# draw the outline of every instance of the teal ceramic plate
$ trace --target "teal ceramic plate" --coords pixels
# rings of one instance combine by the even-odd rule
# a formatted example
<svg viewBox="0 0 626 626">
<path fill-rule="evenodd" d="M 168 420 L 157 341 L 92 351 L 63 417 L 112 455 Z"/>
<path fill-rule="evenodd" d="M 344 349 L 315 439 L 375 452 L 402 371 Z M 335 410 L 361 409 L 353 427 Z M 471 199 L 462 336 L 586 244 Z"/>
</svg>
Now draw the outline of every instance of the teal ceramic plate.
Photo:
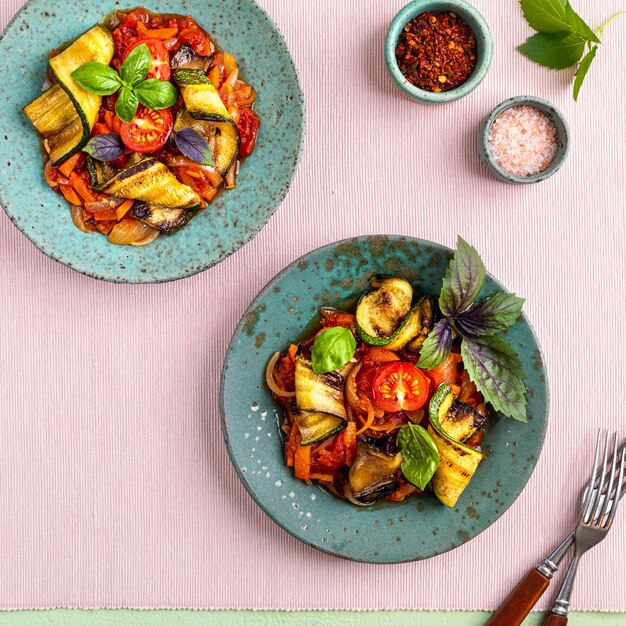
<svg viewBox="0 0 626 626">
<path fill-rule="evenodd" d="M 191 275 L 217 263 L 246 243 L 262 228 L 285 196 L 299 159 L 304 129 L 304 105 L 296 71 L 284 40 L 272 21 L 253 0 L 226 2 L 219 0 L 132 0 L 128 2 L 82 2 L 30 0 L 6 29 L 0 42 L 0 72 L 5 76 L 18 76 L 3 93 L 0 125 L 0 201 L 14 224 L 43 252 L 52 258 L 87 275 L 116 282 L 144 283 L 169 281 Z M 45 184 L 38 135 L 21 109 L 38 95 L 45 78 L 46 57 L 50 49 L 82 33 L 114 9 L 141 5 L 155 12 L 191 15 L 216 38 L 219 45 L 236 56 L 243 75 L 258 91 L 256 109 L 263 120 L 255 152 L 242 166 L 235 190 L 224 192 L 185 228 L 173 236 L 161 236 L 153 243 L 144 247 L 114 246 L 99 234 L 86 235 L 73 226 L 67 204 Z"/>
<path fill-rule="evenodd" d="M 284 461 L 278 424 L 279 412 L 263 382 L 266 363 L 275 351 L 284 350 L 290 341 L 299 337 L 322 305 L 334 306 L 352 302 L 367 288 L 369 275 L 376 273 L 396 274 L 410 281 L 420 292 L 437 295 L 452 252 L 448 248 L 422 240 L 395 236 L 371 236 L 341 241 L 313 251 L 283 270 L 263 289 L 250 306 L 236 330 L 226 356 L 221 385 L 222 428 L 231 460 L 244 486 L 262 510 L 290 534 L 313 547 L 344 558 L 372 563 L 394 563 L 431 557 L 457 547 L 487 528 L 510 507 L 530 478 L 542 446 L 548 414 L 548 389 L 541 351 L 529 322 L 523 317 L 505 336 L 518 351 L 527 377 L 529 424 L 524 424 L 495 415 L 485 438 L 487 456 L 454 509 L 448 509 L 431 496 L 413 497 L 402 503 L 380 503 L 368 508 L 357 507 L 318 488 L 295 479 Z M 482 294 L 487 295 L 504 287 L 488 275 Z"/>
</svg>

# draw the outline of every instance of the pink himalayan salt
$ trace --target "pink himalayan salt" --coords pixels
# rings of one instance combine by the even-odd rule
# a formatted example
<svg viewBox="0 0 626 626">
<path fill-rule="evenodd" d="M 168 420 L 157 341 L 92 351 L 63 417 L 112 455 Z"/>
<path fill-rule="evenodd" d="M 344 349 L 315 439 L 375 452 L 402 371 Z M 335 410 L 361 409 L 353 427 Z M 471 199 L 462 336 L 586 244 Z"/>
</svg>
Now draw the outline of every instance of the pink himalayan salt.
<svg viewBox="0 0 626 626">
<path fill-rule="evenodd" d="M 522 177 L 535 175 L 545 170 L 551 163 L 557 151 L 557 135 L 555 127 L 551 120 L 541 111 L 531 106 L 525 105 L 508 108 L 498 115 L 489 129 L 488 143 L 490 151 L 497 164 L 510 174 Z"/>
</svg>

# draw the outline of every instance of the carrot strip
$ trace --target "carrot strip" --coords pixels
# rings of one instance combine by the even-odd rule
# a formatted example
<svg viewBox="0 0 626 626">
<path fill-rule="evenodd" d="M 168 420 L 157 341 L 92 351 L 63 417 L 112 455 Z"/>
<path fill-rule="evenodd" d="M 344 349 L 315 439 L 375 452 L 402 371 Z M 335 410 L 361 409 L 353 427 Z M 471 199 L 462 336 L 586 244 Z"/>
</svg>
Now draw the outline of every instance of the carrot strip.
<svg viewBox="0 0 626 626">
<path fill-rule="evenodd" d="M 294 467 L 294 474 L 297 479 L 308 480 L 310 477 L 310 464 L 311 446 L 304 446 L 300 445 L 295 452 Z"/>
<path fill-rule="evenodd" d="M 111 130 L 114 126 L 114 121 L 115 115 L 113 111 L 107 110 L 104 113 L 104 122 Z"/>
<path fill-rule="evenodd" d="M 314 473 L 310 473 L 309 478 L 309 479 L 314 480 L 316 480 L 324 482 L 333 482 L 334 478 L 333 475 L 329 474 Z"/>
<path fill-rule="evenodd" d="M 117 221 L 117 216 L 116 209 L 108 209 L 94 214 L 93 217 L 97 222 Z"/>
<path fill-rule="evenodd" d="M 82 177 L 78 176 L 75 172 L 72 172 L 70 176 L 70 182 L 75 191 L 79 194 L 81 198 L 87 202 L 95 202 L 97 198 Z"/>
<path fill-rule="evenodd" d="M 129 198 L 116 208 L 116 214 L 117 220 L 121 220 L 128 212 L 132 207 L 135 201 Z"/>
<path fill-rule="evenodd" d="M 63 195 L 67 201 L 71 204 L 78 206 L 84 205 L 81 199 L 71 186 L 61 184 L 59 187 Z"/>
<path fill-rule="evenodd" d="M 82 156 L 80 152 L 71 157 L 58 167 L 59 171 L 68 179 L 77 165 Z"/>
<path fill-rule="evenodd" d="M 344 432 L 344 441 L 346 449 L 346 463 L 348 466 L 352 466 L 354 462 L 356 455 L 357 440 L 356 437 L 356 426 L 355 422 L 349 422 Z"/>
<path fill-rule="evenodd" d="M 216 89 L 220 89 L 221 85 L 221 73 L 220 68 L 216 66 L 211 69 L 208 75 L 211 82 Z"/>
<path fill-rule="evenodd" d="M 141 28 L 140 32 L 142 37 L 154 38 L 161 40 L 166 40 L 176 36 L 179 32 L 178 27 L 172 27 L 168 28 L 152 29 L 147 29 Z"/>
</svg>

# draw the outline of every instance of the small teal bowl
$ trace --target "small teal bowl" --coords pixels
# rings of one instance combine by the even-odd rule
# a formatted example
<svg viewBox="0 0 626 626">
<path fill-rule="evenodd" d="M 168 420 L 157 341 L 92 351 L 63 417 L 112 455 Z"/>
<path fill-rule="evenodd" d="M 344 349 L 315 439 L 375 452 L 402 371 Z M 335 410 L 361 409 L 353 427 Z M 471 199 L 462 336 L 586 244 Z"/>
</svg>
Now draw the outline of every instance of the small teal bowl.
<svg viewBox="0 0 626 626">
<path fill-rule="evenodd" d="M 561 111 L 549 102 L 543 99 L 531 96 L 519 96 L 508 99 L 495 107 L 480 127 L 478 138 L 478 147 L 480 157 L 492 174 L 501 181 L 513 184 L 530 184 L 540 182 L 548 178 L 561 168 L 567 157 L 569 151 L 570 137 L 570 132 L 568 124 Z M 534 175 L 522 177 L 510 173 L 499 166 L 490 151 L 488 140 L 490 129 L 495 119 L 504 111 L 512 107 L 528 105 L 543 112 L 555 126 L 557 137 L 557 150 L 551 164 L 544 170 Z"/>
<path fill-rule="evenodd" d="M 413 0 L 400 11 L 394 18 L 387 31 L 385 45 L 385 60 L 388 71 L 399 88 L 410 98 L 417 101 L 433 104 L 449 102 L 462 98 L 475 89 L 483 80 L 490 66 L 492 57 L 492 37 L 488 24 L 478 10 L 463 0 Z M 458 14 L 469 26 L 475 34 L 477 41 L 477 63 L 474 71 L 466 81 L 454 89 L 437 93 L 424 90 L 413 85 L 403 75 L 397 63 L 395 52 L 400 34 L 404 26 L 410 21 L 425 11 L 438 12 L 452 11 Z"/>
</svg>

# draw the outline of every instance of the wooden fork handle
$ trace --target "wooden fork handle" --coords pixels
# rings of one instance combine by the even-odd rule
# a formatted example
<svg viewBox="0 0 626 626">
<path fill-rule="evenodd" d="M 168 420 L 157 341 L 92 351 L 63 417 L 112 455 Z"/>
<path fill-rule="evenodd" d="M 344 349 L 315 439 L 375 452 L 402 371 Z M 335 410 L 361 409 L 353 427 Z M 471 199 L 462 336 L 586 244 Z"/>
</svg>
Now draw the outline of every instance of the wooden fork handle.
<svg viewBox="0 0 626 626">
<path fill-rule="evenodd" d="M 486 624 L 486 626 L 520 626 L 538 600 L 543 594 L 549 585 L 550 579 L 545 576 L 536 569 L 532 569 L 504 601 Z M 550 622 L 551 626 L 562 623 L 560 622 Z"/>
<path fill-rule="evenodd" d="M 568 623 L 568 618 L 564 616 L 558 615 L 551 612 L 547 614 L 542 626 L 564 626 Z"/>
</svg>

